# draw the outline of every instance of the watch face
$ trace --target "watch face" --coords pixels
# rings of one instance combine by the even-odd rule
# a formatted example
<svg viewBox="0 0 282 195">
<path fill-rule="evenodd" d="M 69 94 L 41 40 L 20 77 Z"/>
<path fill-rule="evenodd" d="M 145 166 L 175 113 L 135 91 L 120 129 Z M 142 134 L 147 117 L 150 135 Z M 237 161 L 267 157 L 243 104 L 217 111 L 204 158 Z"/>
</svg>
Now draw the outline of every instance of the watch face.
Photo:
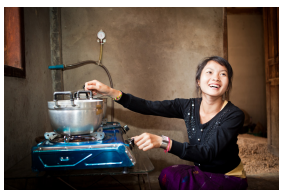
<svg viewBox="0 0 282 195">
<path fill-rule="evenodd" d="M 103 31 L 99 31 L 97 35 L 98 38 L 100 39 L 104 39 L 105 37 L 105 33 Z"/>
<path fill-rule="evenodd" d="M 168 143 L 169 142 L 169 138 L 165 136 L 162 136 L 162 141 Z"/>
</svg>

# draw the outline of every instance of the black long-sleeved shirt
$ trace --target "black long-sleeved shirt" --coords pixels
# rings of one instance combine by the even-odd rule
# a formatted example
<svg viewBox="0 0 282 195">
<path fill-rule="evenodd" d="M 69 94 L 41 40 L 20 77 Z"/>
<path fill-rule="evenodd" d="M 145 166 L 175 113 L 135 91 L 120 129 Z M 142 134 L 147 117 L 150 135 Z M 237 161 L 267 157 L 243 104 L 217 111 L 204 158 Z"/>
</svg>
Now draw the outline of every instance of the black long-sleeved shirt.
<svg viewBox="0 0 282 195">
<path fill-rule="evenodd" d="M 182 143 L 172 140 L 172 146 L 170 152 L 185 160 L 191 161 L 203 171 L 217 173 L 226 173 L 237 167 L 241 161 L 238 155 L 239 151 L 237 143 L 237 139 L 238 133 L 243 126 L 244 118 L 244 113 L 239 108 L 235 106 L 229 101 L 225 107 L 215 116 L 208 122 L 204 124 L 200 123 L 199 109 L 202 100 L 201 98 L 181 99 L 158 101 L 150 101 L 139 98 L 129 94 L 123 93 L 122 97 L 117 103 L 132 111 L 142 114 L 184 119 L 187 128 L 189 143 L 187 142 Z"/>
</svg>

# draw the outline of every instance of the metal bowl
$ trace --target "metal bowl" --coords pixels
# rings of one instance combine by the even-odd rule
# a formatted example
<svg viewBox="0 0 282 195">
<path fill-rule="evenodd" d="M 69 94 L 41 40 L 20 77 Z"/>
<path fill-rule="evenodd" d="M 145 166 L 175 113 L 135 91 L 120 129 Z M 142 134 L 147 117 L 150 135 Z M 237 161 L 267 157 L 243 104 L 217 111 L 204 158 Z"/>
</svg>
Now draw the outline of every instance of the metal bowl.
<svg viewBox="0 0 282 195">
<path fill-rule="evenodd" d="M 69 100 L 56 100 L 48 102 L 48 110 L 52 128 L 56 133 L 63 134 L 74 135 L 87 134 L 92 133 L 99 128 L 102 122 L 103 116 L 103 100 L 96 99 L 78 100 L 73 100 L 72 98 Z"/>
</svg>

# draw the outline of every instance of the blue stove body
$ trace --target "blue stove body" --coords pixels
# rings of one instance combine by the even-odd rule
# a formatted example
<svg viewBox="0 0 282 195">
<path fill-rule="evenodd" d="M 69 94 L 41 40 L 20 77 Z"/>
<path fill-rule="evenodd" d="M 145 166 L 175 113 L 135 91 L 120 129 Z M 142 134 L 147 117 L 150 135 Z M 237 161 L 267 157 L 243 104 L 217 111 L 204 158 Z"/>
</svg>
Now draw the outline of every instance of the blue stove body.
<svg viewBox="0 0 282 195">
<path fill-rule="evenodd" d="M 93 141 L 71 142 L 66 143 L 64 142 L 60 142 L 58 143 L 47 140 L 41 142 L 32 148 L 32 170 L 35 171 L 58 170 L 90 169 L 105 168 L 130 167 L 134 166 L 136 162 L 135 158 L 128 141 L 127 140 L 127 144 L 123 138 L 123 131 L 119 123 L 112 123 L 115 125 L 107 125 L 103 127 L 103 131 L 105 135 L 104 139 L 100 140 Z"/>
</svg>

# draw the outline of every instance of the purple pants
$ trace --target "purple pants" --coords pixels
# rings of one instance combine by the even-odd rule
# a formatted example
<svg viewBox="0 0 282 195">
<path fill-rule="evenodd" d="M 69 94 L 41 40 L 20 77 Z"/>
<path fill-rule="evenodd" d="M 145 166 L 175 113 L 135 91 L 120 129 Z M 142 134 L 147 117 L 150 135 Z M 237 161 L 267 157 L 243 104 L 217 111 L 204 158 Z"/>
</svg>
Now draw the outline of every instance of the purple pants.
<svg viewBox="0 0 282 195">
<path fill-rule="evenodd" d="M 163 169 L 159 177 L 159 182 L 161 189 L 168 190 L 243 190 L 247 189 L 248 185 L 246 178 L 241 178 L 232 176 L 228 176 L 223 174 L 217 173 L 204 172 L 200 170 L 197 166 L 181 165 L 174 165 Z"/>
</svg>

